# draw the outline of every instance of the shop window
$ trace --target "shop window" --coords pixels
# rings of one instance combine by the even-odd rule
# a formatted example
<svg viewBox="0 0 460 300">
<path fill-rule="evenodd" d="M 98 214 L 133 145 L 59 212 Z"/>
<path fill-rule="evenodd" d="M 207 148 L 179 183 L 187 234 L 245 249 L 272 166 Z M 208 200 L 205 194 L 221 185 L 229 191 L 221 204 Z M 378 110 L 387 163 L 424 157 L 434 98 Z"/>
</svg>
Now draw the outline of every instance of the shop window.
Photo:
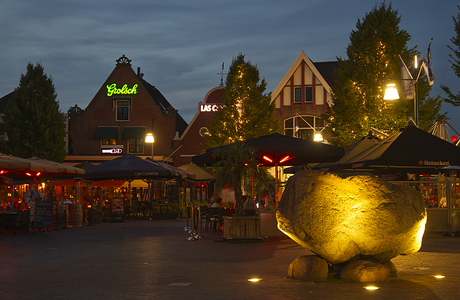
<svg viewBox="0 0 460 300">
<path fill-rule="evenodd" d="M 129 101 L 125 100 L 118 100 L 120 101 L 116 101 L 116 120 L 119 121 L 129 121 Z"/>
<path fill-rule="evenodd" d="M 143 139 L 129 139 L 129 153 L 143 153 L 144 151 L 143 149 L 144 141 Z"/>
</svg>

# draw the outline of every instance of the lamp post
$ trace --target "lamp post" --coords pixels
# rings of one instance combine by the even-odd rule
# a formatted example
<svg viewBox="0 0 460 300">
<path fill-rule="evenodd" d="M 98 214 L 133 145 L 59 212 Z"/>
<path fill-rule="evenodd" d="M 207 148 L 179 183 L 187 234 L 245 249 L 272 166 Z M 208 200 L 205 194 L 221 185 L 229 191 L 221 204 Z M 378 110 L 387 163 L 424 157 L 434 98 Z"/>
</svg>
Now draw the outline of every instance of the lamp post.
<svg viewBox="0 0 460 300">
<path fill-rule="evenodd" d="M 154 161 L 153 156 L 153 148 L 154 138 L 152 133 L 147 133 L 147 135 L 145 139 L 145 143 L 147 143 L 151 144 L 151 158 L 152 162 Z M 153 200 L 153 183 L 150 179 L 149 181 L 150 189 L 150 201 L 152 204 Z"/>
<path fill-rule="evenodd" d="M 418 75 L 416 79 L 413 78 L 403 61 L 401 57 L 400 58 L 402 66 L 402 78 L 389 78 L 395 80 L 400 80 L 404 82 L 405 94 L 406 98 L 410 98 L 413 97 L 414 103 L 414 122 L 417 127 L 419 123 L 418 108 L 418 101 L 417 86 L 422 68 L 422 65 L 418 71 Z M 398 100 L 400 97 L 397 89 L 395 83 L 389 83 L 385 90 L 384 96 L 383 100 Z M 415 67 L 417 70 L 417 58 L 415 58 Z"/>
<path fill-rule="evenodd" d="M 147 133 L 146 140 L 145 138 L 145 143 L 150 143 L 151 145 L 151 158 L 153 162 L 153 148 L 154 138 L 152 133 Z"/>
</svg>

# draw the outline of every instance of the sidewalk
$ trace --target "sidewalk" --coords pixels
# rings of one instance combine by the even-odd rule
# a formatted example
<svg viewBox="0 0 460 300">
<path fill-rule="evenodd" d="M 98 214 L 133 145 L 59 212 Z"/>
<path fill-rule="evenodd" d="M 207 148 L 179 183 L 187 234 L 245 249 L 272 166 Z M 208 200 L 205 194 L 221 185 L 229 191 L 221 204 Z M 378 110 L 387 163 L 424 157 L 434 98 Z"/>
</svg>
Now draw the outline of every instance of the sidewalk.
<svg viewBox="0 0 460 300">
<path fill-rule="evenodd" d="M 260 243 L 223 243 L 221 235 L 203 232 L 204 239 L 192 241 L 186 239 L 191 235 L 184 231 L 185 220 L 150 221 L 146 220 L 128 220 L 122 223 L 100 223 L 50 232 L 16 236 L 0 236 L 0 299 L 209 299 L 429 299 L 458 299 L 460 292 L 460 238 L 430 233 L 426 234 L 421 251 L 410 255 L 396 257 L 393 261 L 399 272 L 398 278 L 392 279 L 388 282 L 375 284 L 381 289 L 368 292 L 361 283 L 309 283 L 287 279 L 288 266 L 296 257 L 311 253 L 289 239 L 268 239 Z M 258 283 L 247 282 L 252 277 L 262 278 Z M 444 280 L 433 278 L 435 274 L 446 275 Z"/>
</svg>

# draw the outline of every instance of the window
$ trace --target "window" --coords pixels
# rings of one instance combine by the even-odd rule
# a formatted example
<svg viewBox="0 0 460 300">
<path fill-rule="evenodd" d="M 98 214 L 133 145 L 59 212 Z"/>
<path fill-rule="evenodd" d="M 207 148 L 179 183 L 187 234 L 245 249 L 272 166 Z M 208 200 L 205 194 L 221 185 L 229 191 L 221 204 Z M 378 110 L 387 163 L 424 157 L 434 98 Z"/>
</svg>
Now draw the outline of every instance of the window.
<svg viewBox="0 0 460 300">
<path fill-rule="evenodd" d="M 285 120 L 284 123 L 285 131 L 285 135 L 290 136 L 296 136 L 296 128 L 298 125 L 297 137 L 305 139 L 309 139 L 313 140 L 314 138 L 315 132 L 318 133 L 324 128 L 325 124 L 324 120 L 317 117 L 311 116 L 296 116 L 298 117 L 293 117 Z"/>
<path fill-rule="evenodd" d="M 312 102 L 313 100 L 313 98 L 312 87 L 305 87 L 305 101 L 308 102 Z M 297 103 L 301 103 L 302 101 L 301 88 L 295 88 L 295 97 L 294 102 Z"/>
<path fill-rule="evenodd" d="M 144 152 L 143 147 L 144 143 L 144 139 L 129 139 L 129 153 L 142 153 Z"/>
<path fill-rule="evenodd" d="M 313 87 L 306 87 L 306 102 L 311 102 L 313 101 L 312 88 Z"/>
<path fill-rule="evenodd" d="M 294 102 L 297 103 L 301 103 L 301 88 L 295 88 L 295 98 Z"/>
<path fill-rule="evenodd" d="M 114 139 L 103 139 L 101 140 L 102 144 L 103 145 L 116 145 L 116 140 Z"/>
<path fill-rule="evenodd" d="M 128 121 L 129 119 L 129 101 L 127 100 L 120 100 L 116 101 L 116 120 L 119 121 Z"/>
</svg>

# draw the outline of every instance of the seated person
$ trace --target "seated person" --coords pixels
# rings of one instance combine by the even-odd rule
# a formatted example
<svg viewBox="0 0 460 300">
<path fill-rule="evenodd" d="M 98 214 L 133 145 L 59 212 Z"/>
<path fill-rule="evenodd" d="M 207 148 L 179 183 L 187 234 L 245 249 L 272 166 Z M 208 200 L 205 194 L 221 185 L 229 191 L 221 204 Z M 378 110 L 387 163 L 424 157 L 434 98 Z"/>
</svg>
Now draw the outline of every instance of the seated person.
<svg viewBox="0 0 460 300">
<path fill-rule="evenodd" d="M 215 200 L 217 201 L 213 204 L 212 205 L 211 207 L 214 208 L 220 208 L 218 207 L 224 208 L 222 203 L 222 199 L 223 198 L 219 197 Z"/>
<path fill-rule="evenodd" d="M 269 196 L 265 198 L 265 206 L 261 209 L 265 211 L 272 210 L 276 210 L 276 207 L 273 202 L 273 198 Z"/>
<path fill-rule="evenodd" d="M 211 200 L 208 205 L 208 207 L 212 207 L 213 204 L 216 203 L 216 198 L 217 197 L 213 196 L 212 195 Z"/>
<path fill-rule="evenodd" d="M 256 205 L 255 205 L 252 197 L 243 196 L 246 200 L 243 205 L 243 210 L 244 210 L 246 215 L 250 216 L 252 215 L 256 215 L 257 213 L 257 209 Z"/>
</svg>

